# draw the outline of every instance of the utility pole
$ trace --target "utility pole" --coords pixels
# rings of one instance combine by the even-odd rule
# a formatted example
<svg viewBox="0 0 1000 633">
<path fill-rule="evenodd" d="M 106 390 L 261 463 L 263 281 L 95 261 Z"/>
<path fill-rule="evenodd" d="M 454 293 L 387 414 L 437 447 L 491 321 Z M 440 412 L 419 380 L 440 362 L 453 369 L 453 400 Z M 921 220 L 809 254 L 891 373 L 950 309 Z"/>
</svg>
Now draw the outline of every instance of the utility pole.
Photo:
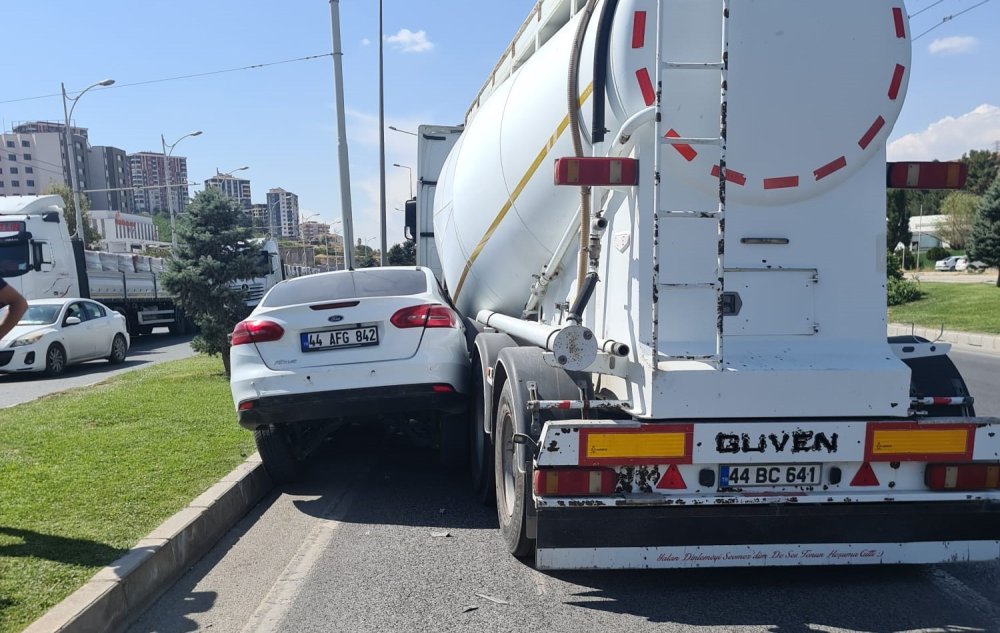
<svg viewBox="0 0 1000 633">
<path fill-rule="evenodd" d="M 383 25 L 383 1 L 379 0 L 379 157 L 380 179 L 380 266 L 386 266 L 387 236 L 387 225 L 385 159 L 385 132 L 384 109 L 384 76 L 383 53 L 384 46 Z"/>
<path fill-rule="evenodd" d="M 339 0 L 330 0 L 333 53 L 334 76 L 336 99 L 336 110 L 338 137 L 338 156 L 340 181 L 342 226 L 344 238 L 344 264 L 346 270 L 353 270 L 355 266 L 353 227 L 350 186 L 349 164 L 344 101 L 342 59 L 343 55 L 341 43 L 339 8 Z"/>
</svg>

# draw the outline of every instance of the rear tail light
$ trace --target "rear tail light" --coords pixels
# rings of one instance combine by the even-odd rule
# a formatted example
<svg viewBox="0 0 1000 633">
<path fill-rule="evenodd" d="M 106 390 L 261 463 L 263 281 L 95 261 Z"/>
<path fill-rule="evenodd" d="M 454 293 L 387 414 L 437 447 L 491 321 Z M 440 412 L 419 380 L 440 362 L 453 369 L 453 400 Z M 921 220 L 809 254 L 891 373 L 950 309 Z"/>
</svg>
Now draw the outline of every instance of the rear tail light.
<svg viewBox="0 0 1000 633">
<path fill-rule="evenodd" d="M 1000 464 L 962 464 L 958 465 L 938 464 L 928 465 L 925 474 L 925 483 L 931 490 L 959 490 L 964 491 L 993 489 L 1000 488 Z"/>
<path fill-rule="evenodd" d="M 533 474 L 534 491 L 541 496 L 608 496 L 615 492 L 617 477 L 615 470 L 604 468 L 585 469 L 575 468 L 536 469 Z"/>
<path fill-rule="evenodd" d="M 402 329 L 419 327 L 434 328 L 450 328 L 457 327 L 458 322 L 457 315 L 448 307 L 435 304 L 424 304 L 400 309 L 390 317 L 390 322 L 396 327 Z"/>
<path fill-rule="evenodd" d="M 255 405 L 255 400 L 247 400 L 249 401 L 244 401 L 239 404 L 238 409 L 239 411 L 243 411 L 252 410 Z"/>
<path fill-rule="evenodd" d="M 280 340 L 285 332 L 282 327 L 276 323 L 264 320 L 248 320 L 237 323 L 232 335 L 231 345 L 234 346 L 253 343 L 257 343 Z"/>
<path fill-rule="evenodd" d="M 454 389 L 451 385 L 447 384 L 436 384 L 431 386 L 432 392 L 437 393 L 453 393 Z"/>
</svg>

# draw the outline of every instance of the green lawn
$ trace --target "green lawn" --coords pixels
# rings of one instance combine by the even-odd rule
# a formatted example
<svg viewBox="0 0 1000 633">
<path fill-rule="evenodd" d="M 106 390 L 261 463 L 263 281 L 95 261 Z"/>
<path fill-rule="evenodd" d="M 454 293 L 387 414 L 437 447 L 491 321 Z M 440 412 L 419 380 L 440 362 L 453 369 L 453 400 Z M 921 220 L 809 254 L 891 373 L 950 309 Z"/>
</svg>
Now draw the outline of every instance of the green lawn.
<svg viewBox="0 0 1000 633">
<path fill-rule="evenodd" d="M 919 287 L 924 294 L 922 299 L 906 304 L 889 308 L 889 321 L 897 323 L 915 323 L 920 326 L 938 328 L 943 324 L 946 330 L 953 330 L 994 334 L 1000 334 L 1000 289 L 991 284 L 938 283 L 921 282 Z"/>
<path fill-rule="evenodd" d="M 0 411 L 0 633 L 17 632 L 82 585 L 101 567 L 113 561 L 149 532 L 245 459 L 253 449 L 252 436 L 237 425 L 225 376 L 219 358 L 195 357 L 122 374 L 102 384 L 78 389 Z"/>
</svg>

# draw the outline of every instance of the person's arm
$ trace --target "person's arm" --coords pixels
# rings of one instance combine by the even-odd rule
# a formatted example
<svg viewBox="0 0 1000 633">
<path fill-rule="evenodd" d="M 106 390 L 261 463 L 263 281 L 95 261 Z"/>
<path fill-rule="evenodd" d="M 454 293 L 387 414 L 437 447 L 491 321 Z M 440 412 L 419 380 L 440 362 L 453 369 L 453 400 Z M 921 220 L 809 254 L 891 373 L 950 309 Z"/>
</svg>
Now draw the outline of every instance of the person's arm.
<svg viewBox="0 0 1000 633">
<path fill-rule="evenodd" d="M 6 305 L 7 309 L 0 316 L 0 339 L 10 332 L 19 321 L 27 309 L 28 305 L 24 297 L 8 284 L 4 283 L 0 288 L 0 306 Z"/>
</svg>

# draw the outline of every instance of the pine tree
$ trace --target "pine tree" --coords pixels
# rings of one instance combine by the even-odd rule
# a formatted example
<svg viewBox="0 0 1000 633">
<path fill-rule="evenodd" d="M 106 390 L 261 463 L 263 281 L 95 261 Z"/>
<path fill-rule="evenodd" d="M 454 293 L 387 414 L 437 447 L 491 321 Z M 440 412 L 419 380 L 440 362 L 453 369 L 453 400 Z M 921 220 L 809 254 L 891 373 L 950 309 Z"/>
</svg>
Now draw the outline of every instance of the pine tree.
<svg viewBox="0 0 1000 633">
<path fill-rule="evenodd" d="M 969 254 L 972 260 L 979 260 L 991 266 L 1000 267 L 1000 176 L 997 176 L 983 196 L 977 217 L 971 231 L 969 242 Z M 997 287 L 1000 287 L 1000 275 L 998 275 Z"/>
<path fill-rule="evenodd" d="M 178 304 L 200 329 L 200 334 L 191 342 L 195 351 L 212 355 L 221 354 L 228 374 L 229 334 L 238 322 L 249 314 L 242 291 L 232 286 L 233 281 L 254 277 L 257 250 L 246 246 L 251 231 L 242 223 L 243 213 L 238 204 L 216 189 L 206 189 L 196 195 L 184 214 L 176 219 L 176 228 L 179 244 L 176 255 L 163 276 L 163 286 L 174 295 Z"/>
</svg>

